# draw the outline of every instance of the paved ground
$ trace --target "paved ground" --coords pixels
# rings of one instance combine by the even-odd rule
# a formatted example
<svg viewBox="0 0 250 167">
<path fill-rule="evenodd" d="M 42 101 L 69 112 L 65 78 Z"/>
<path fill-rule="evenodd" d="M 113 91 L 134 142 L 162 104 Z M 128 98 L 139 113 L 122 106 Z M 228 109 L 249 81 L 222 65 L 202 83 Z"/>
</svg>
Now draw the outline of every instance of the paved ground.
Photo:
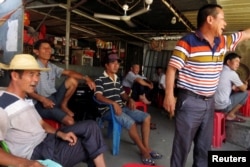
<svg viewBox="0 0 250 167">
<path fill-rule="evenodd" d="M 157 129 L 151 131 L 150 140 L 150 144 L 153 149 L 163 154 L 163 158 L 159 160 L 156 160 L 156 164 L 162 167 L 170 167 L 170 159 L 171 153 L 172 143 L 174 132 L 174 120 L 168 119 L 167 115 L 159 109 L 155 107 L 149 107 L 149 112 L 152 116 L 152 122 L 157 124 Z M 105 138 L 110 150 L 105 153 L 105 159 L 108 167 L 122 167 L 124 164 L 132 162 L 135 163 L 141 163 L 140 156 L 137 148 L 129 138 L 125 129 L 123 129 L 121 139 L 120 154 L 114 157 L 111 153 L 111 139 Z M 244 150 L 244 148 L 234 145 L 230 143 L 226 142 L 221 148 L 213 149 L 214 150 Z M 191 151 L 187 160 L 186 167 L 192 167 L 192 151 Z M 85 167 L 85 164 L 81 163 L 74 167 Z M 106 133 L 106 129 L 104 129 L 104 136 Z"/>
</svg>

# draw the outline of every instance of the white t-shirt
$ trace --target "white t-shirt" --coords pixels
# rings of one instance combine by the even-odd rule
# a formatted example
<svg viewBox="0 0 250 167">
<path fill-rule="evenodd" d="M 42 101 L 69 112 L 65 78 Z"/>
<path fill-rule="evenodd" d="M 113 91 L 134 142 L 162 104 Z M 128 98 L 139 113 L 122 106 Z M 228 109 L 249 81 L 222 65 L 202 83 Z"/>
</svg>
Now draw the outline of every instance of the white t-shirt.
<svg viewBox="0 0 250 167">
<path fill-rule="evenodd" d="M 37 112 L 33 105 L 21 98 L 13 94 L 4 91 L 0 91 L 0 114 L 1 112 L 0 119 L 1 117 L 0 124 L 1 129 L 0 136 L 0 140 L 5 140 L 12 154 L 21 157 L 30 159 L 31 156 L 35 147 L 43 141 L 47 134 L 40 124 L 41 118 Z"/>
<path fill-rule="evenodd" d="M 122 83 L 123 86 L 131 88 L 133 84 L 135 79 L 138 78 L 146 79 L 146 77 L 144 77 L 138 74 L 136 74 L 131 71 L 129 72 L 128 73 L 123 80 Z"/>
<path fill-rule="evenodd" d="M 224 65 L 223 67 L 222 74 L 221 72 L 219 83 L 214 97 L 215 99 L 215 109 L 220 110 L 224 109 L 230 105 L 231 104 L 230 95 L 232 91 L 232 87 L 234 84 L 237 88 L 238 87 L 243 85 L 243 83 L 236 72 L 235 71 L 230 69 L 227 65 Z"/>
<path fill-rule="evenodd" d="M 163 74 L 162 73 L 159 83 L 159 89 L 165 89 L 166 88 L 165 77 L 167 75 Z"/>
</svg>

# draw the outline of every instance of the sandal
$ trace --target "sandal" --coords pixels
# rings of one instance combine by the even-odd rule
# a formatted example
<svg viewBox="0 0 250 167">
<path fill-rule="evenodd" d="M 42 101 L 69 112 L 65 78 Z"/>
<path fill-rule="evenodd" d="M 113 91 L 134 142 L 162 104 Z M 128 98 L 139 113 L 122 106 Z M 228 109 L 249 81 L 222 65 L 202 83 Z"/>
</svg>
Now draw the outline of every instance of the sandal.
<svg viewBox="0 0 250 167">
<path fill-rule="evenodd" d="M 150 123 L 150 129 L 152 130 L 157 129 L 156 126 L 156 124 L 154 123 Z"/>
<path fill-rule="evenodd" d="M 151 158 L 147 158 L 141 157 L 142 163 L 145 165 L 155 166 L 155 163 L 153 159 Z"/>
<path fill-rule="evenodd" d="M 226 119 L 226 121 L 235 122 L 245 122 L 247 121 L 241 118 L 236 116 L 235 118 L 231 119 Z"/>
<path fill-rule="evenodd" d="M 163 155 L 160 154 L 160 153 L 153 151 L 152 152 L 151 150 L 150 155 L 153 159 L 161 159 Z"/>
</svg>

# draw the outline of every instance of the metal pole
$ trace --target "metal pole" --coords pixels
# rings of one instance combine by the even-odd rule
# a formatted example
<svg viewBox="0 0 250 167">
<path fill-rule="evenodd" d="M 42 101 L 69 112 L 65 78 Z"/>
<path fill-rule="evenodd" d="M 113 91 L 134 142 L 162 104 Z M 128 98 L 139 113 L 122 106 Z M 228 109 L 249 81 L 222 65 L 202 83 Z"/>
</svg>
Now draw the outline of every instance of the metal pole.
<svg viewBox="0 0 250 167">
<path fill-rule="evenodd" d="M 70 24 L 71 14 L 70 10 L 71 6 L 71 0 L 67 0 L 66 18 L 66 34 L 64 35 L 66 35 L 65 39 L 66 37 L 65 41 L 66 39 L 65 44 L 66 42 L 65 49 L 65 65 L 67 70 L 69 67 L 69 55 L 70 39 Z"/>
</svg>

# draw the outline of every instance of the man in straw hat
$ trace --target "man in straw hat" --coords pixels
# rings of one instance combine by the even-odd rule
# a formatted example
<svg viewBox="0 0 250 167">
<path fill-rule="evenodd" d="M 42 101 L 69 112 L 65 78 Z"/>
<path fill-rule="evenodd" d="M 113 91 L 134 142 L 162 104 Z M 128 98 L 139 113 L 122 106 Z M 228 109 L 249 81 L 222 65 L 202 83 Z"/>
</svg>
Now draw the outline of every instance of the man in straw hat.
<svg viewBox="0 0 250 167">
<path fill-rule="evenodd" d="M 35 106 L 39 113 L 43 118 L 52 119 L 59 121 L 66 125 L 71 125 L 75 123 L 73 118 L 74 114 L 68 107 L 68 102 L 71 97 L 74 93 L 78 85 L 78 80 L 84 80 L 91 89 L 95 89 L 95 83 L 87 76 L 72 70 L 64 69 L 50 62 L 52 52 L 52 48 L 49 40 L 43 39 L 37 41 L 34 45 L 33 51 L 36 55 L 37 61 L 40 67 L 49 67 L 51 70 L 48 72 L 41 72 L 41 78 L 36 88 L 36 92 L 29 94 L 32 98 L 38 101 Z M 60 78 L 62 76 L 67 76 L 66 80 L 60 85 L 58 89 L 56 89 L 55 82 L 56 78 Z"/>
<path fill-rule="evenodd" d="M 39 162 L 34 160 L 38 160 L 50 159 L 59 163 L 65 167 L 71 167 L 80 162 L 87 162 L 98 167 L 106 167 L 103 155 L 103 153 L 106 149 L 106 146 L 99 128 L 94 120 L 89 120 L 75 124 L 71 126 L 66 126 L 58 130 L 53 128 L 43 121 L 33 105 L 24 99 L 28 93 L 34 92 L 40 76 L 40 71 L 48 71 L 48 68 L 41 68 L 33 56 L 28 54 L 18 54 L 11 60 L 10 65 L 0 64 L 1 69 L 9 70 L 10 82 L 6 90 L 7 91 L 0 91 L 0 141 L 5 141 L 10 149 L 11 154 L 4 152 L 0 147 L 0 164 L 8 166 L 34 166 L 38 167 L 42 166 Z"/>
</svg>

